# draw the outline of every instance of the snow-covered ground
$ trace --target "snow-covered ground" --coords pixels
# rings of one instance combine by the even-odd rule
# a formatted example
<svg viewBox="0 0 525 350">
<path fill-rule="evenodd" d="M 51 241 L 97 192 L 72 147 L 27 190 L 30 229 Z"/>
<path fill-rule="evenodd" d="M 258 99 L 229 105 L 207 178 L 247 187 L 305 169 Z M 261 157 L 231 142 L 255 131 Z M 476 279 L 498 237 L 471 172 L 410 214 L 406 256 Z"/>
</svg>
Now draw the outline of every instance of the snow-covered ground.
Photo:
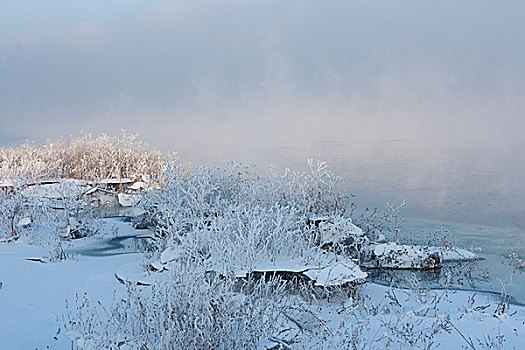
<svg viewBox="0 0 525 350">
<path fill-rule="evenodd" d="M 391 334 L 391 338 L 397 338 L 399 342 L 396 348 L 409 348 L 410 327 L 405 327 L 405 323 L 414 327 L 433 329 L 446 318 L 449 325 L 448 332 L 442 330 L 435 336 L 434 345 L 440 344 L 442 349 L 457 349 L 470 348 L 469 341 L 477 349 L 483 348 L 479 342 L 491 338 L 494 343 L 503 335 L 503 349 L 521 348 L 525 330 L 525 308 L 513 305 L 503 313 L 495 311 L 499 303 L 499 297 L 491 294 L 476 294 L 464 291 L 448 292 L 437 290 L 424 292 L 415 287 L 411 290 L 391 288 L 372 283 L 365 283 L 360 293 L 362 300 L 338 296 L 328 299 L 322 299 L 310 305 L 313 317 L 288 318 L 288 330 L 283 332 L 280 339 L 296 341 L 290 348 L 339 348 L 349 344 L 353 332 L 359 332 L 360 344 L 373 343 L 372 348 L 384 348 L 390 339 L 383 333 L 399 331 L 406 334 Z M 108 244 L 115 241 L 115 236 L 124 237 L 144 235 L 146 231 L 133 229 L 130 224 L 119 219 L 106 219 L 100 236 L 74 240 L 69 248 L 70 258 L 63 262 L 45 263 L 26 260 L 42 256 L 40 247 L 29 244 L 25 237 L 16 242 L 0 243 L 0 325 L 0 341 L 2 349 L 45 349 L 50 345 L 54 349 L 71 349 L 71 342 L 65 333 L 63 318 L 66 314 L 65 302 L 67 298 L 72 306 L 76 293 L 82 294 L 86 291 L 90 300 L 99 301 L 104 305 L 110 305 L 114 297 L 114 290 L 119 295 L 124 295 L 125 289 L 115 276 L 118 271 L 125 271 L 127 266 L 139 267 L 144 254 L 135 253 L 132 245 L 127 247 L 123 238 L 120 242 L 121 246 Z M 263 339 L 263 344 L 276 345 L 278 340 Z M 351 316 L 352 312 L 362 315 L 357 321 Z M 316 336 L 308 336 L 310 327 Z M 138 267 L 135 271 L 138 278 L 140 271 Z M 61 332 L 54 341 L 58 328 Z M 332 336 L 322 339 L 332 331 Z M 324 272 L 311 270 L 320 275 Z M 134 272 L 128 269 L 131 277 Z"/>
<path fill-rule="evenodd" d="M 0 282 L 2 286 L 0 290 L 0 349 L 44 349 L 55 342 L 53 338 L 59 328 L 64 332 L 63 317 L 66 311 L 65 306 L 66 299 L 74 300 L 75 294 L 87 291 L 91 299 L 100 301 L 105 304 L 109 304 L 113 297 L 113 291 L 123 292 L 122 286 L 115 277 L 115 271 L 121 266 L 141 259 L 140 255 L 122 250 L 121 254 L 106 256 L 86 256 L 79 253 L 84 250 L 90 251 L 98 247 L 105 247 L 114 233 L 110 228 L 118 225 L 120 236 L 143 234 L 145 232 L 135 230 L 128 224 L 120 220 L 110 219 L 105 226 L 107 228 L 99 238 L 91 237 L 75 240 L 70 249 L 78 254 L 65 261 L 53 263 L 44 263 L 27 260 L 29 258 L 40 258 L 42 254 L 41 248 L 37 245 L 28 244 L 27 238 L 21 238 L 18 242 L 0 243 Z M 70 349 L 71 345 L 69 340 L 64 334 L 60 334 L 52 349 Z"/>
<path fill-rule="evenodd" d="M 454 244 L 403 244 L 396 240 L 388 242 L 385 233 L 398 233 L 397 214 L 380 213 L 375 216 L 347 217 L 345 208 L 352 207 L 352 197 L 340 186 L 339 178 L 327 171 L 325 163 L 309 161 L 310 172 L 280 174 L 271 169 L 265 179 L 236 163 L 227 168 L 171 169 L 154 191 L 119 193 L 102 189 L 82 181 L 65 181 L 30 186 L 4 195 L 3 240 L 0 245 L 0 348 L 67 349 L 146 349 L 161 349 L 198 348 L 323 349 L 444 348 L 448 349 L 519 348 L 525 325 L 525 308 L 513 304 L 506 294 L 454 291 L 464 278 L 472 278 L 472 270 L 464 269 L 478 260 L 476 252 L 456 248 Z M 155 231 L 134 229 L 127 218 L 100 218 L 122 211 L 135 216 L 135 224 L 141 227 L 154 227 Z M 428 274 L 434 281 L 433 290 L 427 289 L 422 274 Z"/>
</svg>

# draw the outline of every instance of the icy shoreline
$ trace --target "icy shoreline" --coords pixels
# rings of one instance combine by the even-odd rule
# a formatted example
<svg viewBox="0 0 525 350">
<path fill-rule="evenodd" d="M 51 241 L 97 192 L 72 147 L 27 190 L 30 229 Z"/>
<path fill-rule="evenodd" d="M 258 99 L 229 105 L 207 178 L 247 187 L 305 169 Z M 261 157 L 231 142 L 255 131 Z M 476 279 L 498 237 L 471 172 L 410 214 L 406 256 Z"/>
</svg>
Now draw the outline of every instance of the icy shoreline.
<svg viewBox="0 0 525 350">
<path fill-rule="evenodd" d="M 474 342 L 515 344 L 524 322 L 524 308 L 511 304 L 507 292 L 499 296 L 454 290 L 454 284 L 464 278 L 449 267 L 455 262 L 475 262 L 480 258 L 472 252 L 456 248 L 444 238 L 435 244 L 444 246 L 404 244 L 398 242 L 398 212 L 372 212 L 369 217 L 356 216 L 345 210 L 353 207 L 352 196 L 339 185 L 339 178 L 326 170 L 325 163 L 309 161 L 310 172 L 304 173 L 270 171 L 264 180 L 250 168 L 233 162 L 226 168 L 171 169 L 160 182 L 138 186 L 130 181 L 114 180 L 95 183 L 69 180 L 9 189 L 3 203 L 11 213 L 4 222 L 6 242 L 1 245 L 0 263 L 10 267 L 0 275 L 0 301 L 7 305 L 0 317 L 8 325 L 1 335 L 16 347 L 27 340 L 23 332 L 32 332 L 37 347 L 67 348 L 70 343 L 84 349 L 99 348 L 138 349 L 149 343 L 161 348 L 192 346 L 198 348 L 273 348 L 277 343 L 283 348 L 359 348 L 367 344 L 374 348 L 409 344 L 426 347 L 447 340 L 453 333 L 473 349 Z M 389 287 L 371 283 L 371 275 L 389 271 L 404 280 L 405 285 L 393 280 Z M 436 276 L 445 289 L 429 289 L 416 274 Z M 134 215 L 133 220 L 101 218 L 101 211 L 116 215 Z M 388 242 L 386 236 L 394 232 L 394 242 Z M 480 335 L 478 327 L 482 322 L 484 333 Z"/>
</svg>

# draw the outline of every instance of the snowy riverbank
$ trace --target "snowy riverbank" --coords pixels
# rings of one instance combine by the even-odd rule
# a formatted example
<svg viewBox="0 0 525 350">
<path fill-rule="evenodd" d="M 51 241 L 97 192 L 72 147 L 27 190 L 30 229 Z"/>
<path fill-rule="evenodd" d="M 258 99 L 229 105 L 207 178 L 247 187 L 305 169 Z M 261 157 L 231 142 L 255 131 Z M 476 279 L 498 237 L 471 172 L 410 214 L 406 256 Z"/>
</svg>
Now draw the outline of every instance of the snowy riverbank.
<svg viewBox="0 0 525 350">
<path fill-rule="evenodd" d="M 78 254 L 63 262 L 45 263 L 26 260 L 41 256 L 40 247 L 29 244 L 24 238 L 16 242 L 0 243 L 0 281 L 2 285 L 0 292 L 0 337 L 3 348 L 22 349 L 30 348 L 43 349 L 52 344 L 54 349 L 69 349 L 71 345 L 63 326 L 63 318 L 66 314 L 65 301 L 74 302 L 75 294 L 87 291 L 89 299 L 107 305 L 112 302 L 114 290 L 119 297 L 125 295 L 125 287 L 115 278 L 115 273 L 124 266 L 142 261 L 143 254 L 133 252 L 133 247 L 122 246 L 111 255 L 83 255 L 82 251 L 91 252 L 107 247 L 107 242 L 117 235 L 124 237 L 144 235 L 145 231 L 132 229 L 131 224 L 118 219 L 105 219 L 105 230 L 97 237 L 90 237 L 73 241 L 67 250 Z M 378 349 L 385 345 L 386 339 L 380 332 L 388 331 L 387 323 L 393 323 L 392 314 L 375 313 L 363 306 L 380 306 L 379 311 L 389 304 L 394 303 L 394 295 L 401 306 L 395 308 L 397 317 L 417 327 L 429 326 L 441 317 L 449 317 L 451 322 L 457 329 L 439 333 L 435 340 L 450 349 L 461 349 L 468 345 L 459 333 L 474 339 L 490 336 L 494 339 L 504 334 L 504 348 L 519 348 L 525 321 L 525 308 L 514 306 L 504 314 L 493 313 L 500 301 L 496 295 L 460 291 L 448 292 L 440 290 L 426 291 L 395 289 L 367 282 L 361 289 L 362 302 L 353 305 L 354 300 L 340 297 L 320 300 L 310 305 L 312 312 L 328 326 L 337 329 L 338 323 L 345 322 L 345 315 L 352 309 L 363 308 L 364 316 L 361 320 L 360 337 L 372 341 Z M 301 324 L 301 328 L 317 327 L 320 321 L 304 315 L 305 319 L 288 322 L 289 330 L 282 334 L 282 339 L 293 338 L 297 345 L 312 342 L 312 338 L 305 336 L 295 324 Z M 334 334 L 333 345 L 338 344 L 351 334 Z M 52 339 L 60 328 L 57 340 Z M 439 302 L 433 303 L 435 297 L 439 297 Z M 267 339 L 266 344 L 276 344 Z M 403 344 L 405 340 L 400 336 L 400 343 Z"/>
</svg>

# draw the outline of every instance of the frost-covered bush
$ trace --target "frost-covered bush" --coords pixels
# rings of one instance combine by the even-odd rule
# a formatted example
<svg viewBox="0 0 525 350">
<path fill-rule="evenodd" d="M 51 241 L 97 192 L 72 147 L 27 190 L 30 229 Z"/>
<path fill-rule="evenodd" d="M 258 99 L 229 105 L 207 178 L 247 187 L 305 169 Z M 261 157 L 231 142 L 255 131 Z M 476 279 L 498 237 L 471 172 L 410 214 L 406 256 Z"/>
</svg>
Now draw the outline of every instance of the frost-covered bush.
<svg viewBox="0 0 525 350">
<path fill-rule="evenodd" d="M 295 282 L 285 282 L 270 272 L 264 279 L 250 274 L 254 266 L 261 263 L 278 267 L 283 262 L 289 267 L 295 264 L 313 266 L 338 257 L 332 248 L 325 248 L 329 227 L 315 224 L 316 220 L 330 220 L 344 228 L 351 227 L 349 217 L 346 225 L 340 222 L 344 214 L 353 207 L 352 198 L 334 175 L 327 171 L 325 164 L 310 162 L 309 172 L 299 173 L 286 170 L 281 174 L 271 167 L 265 177 L 257 174 L 252 167 L 244 167 L 237 163 L 231 163 L 226 169 L 212 168 L 172 168 L 163 174 L 158 187 L 147 191 L 141 201 L 146 220 L 157 228 L 157 251 L 152 258 L 170 263 L 162 278 L 154 279 L 151 286 L 145 289 L 129 288 L 126 298 L 104 309 L 89 306 L 87 297 L 76 304 L 69 317 L 70 336 L 83 348 L 115 348 L 119 347 L 158 349 L 239 349 L 256 348 L 259 341 L 272 339 L 279 344 L 279 331 L 294 318 L 296 307 L 290 307 L 294 303 L 305 303 L 295 298 L 283 288 Z M 311 283 L 300 286 L 311 299 L 314 294 Z M 344 244 L 338 237 L 335 244 Z M 339 255 L 342 260 L 350 258 Z"/>
<path fill-rule="evenodd" d="M 85 349 L 255 349 L 260 341 L 274 333 L 277 319 L 287 307 L 287 299 L 283 292 L 283 284 L 277 281 L 265 281 L 261 280 L 250 285 L 249 291 L 239 291 L 234 280 L 207 273 L 205 269 L 191 261 L 180 262 L 168 281 L 156 283 L 149 289 L 141 289 L 128 285 L 126 295 L 104 308 L 91 304 L 87 296 L 78 297 L 74 305 L 68 305 L 68 336 L 80 347 Z"/>
<path fill-rule="evenodd" d="M 69 239 L 73 239 L 80 238 L 96 234 L 99 230 L 100 220 L 94 213 L 95 206 L 84 195 L 86 187 L 75 181 L 63 180 L 53 185 L 53 198 L 49 199 L 41 198 L 43 216 L 41 223 L 52 230 L 56 231 L 62 238 Z"/>
<path fill-rule="evenodd" d="M 145 143 L 137 140 L 137 135 L 127 133 L 123 130 L 121 137 L 111 137 L 105 134 L 95 137 L 90 134 L 84 134 L 79 137 L 72 137 L 69 142 L 62 139 L 50 141 L 41 146 L 28 142 L 16 148 L 0 148 L 0 181 L 12 180 L 20 177 L 27 178 L 33 181 L 50 178 L 95 179 L 106 178 L 128 178 L 134 180 L 140 180 L 144 177 L 149 178 L 158 177 L 166 168 L 168 160 L 177 160 L 176 154 L 171 154 L 166 158 L 159 151 Z"/>
<path fill-rule="evenodd" d="M 252 268 L 255 263 L 262 261 L 270 262 L 283 258 L 314 262 L 327 242 L 322 239 L 326 234 L 317 226 L 313 224 L 313 220 L 319 218 L 338 220 L 353 207 L 352 197 L 340 183 L 340 179 L 328 171 L 324 163 L 309 161 L 310 172 L 298 173 L 286 170 L 281 175 L 272 167 L 264 177 L 255 172 L 253 167 L 244 167 L 237 163 L 231 163 L 226 169 L 212 168 L 172 169 L 164 174 L 161 187 L 147 193 L 141 201 L 147 220 L 156 227 L 159 237 L 159 251 L 171 246 L 176 246 L 190 254 L 200 254 L 206 257 L 210 268 L 226 273 Z"/>
<path fill-rule="evenodd" d="M 29 198 L 23 196 L 22 191 L 24 187 L 23 181 L 18 181 L 12 185 L 12 191 L 0 191 L 0 237 L 10 240 L 17 240 L 23 232 L 34 228 L 34 223 L 40 215 L 41 211 L 38 203 Z"/>
<path fill-rule="evenodd" d="M 41 246 L 43 253 L 43 258 L 48 261 L 58 261 L 66 259 L 67 253 L 65 249 L 69 240 L 96 234 L 99 229 L 101 219 L 95 215 L 93 206 L 82 196 L 87 186 L 82 186 L 83 182 L 72 180 L 63 180 L 42 185 L 36 185 L 28 183 L 27 179 L 19 179 L 12 186 L 10 191 L 0 191 L 0 238 L 10 241 L 16 240 L 22 236 L 26 236 L 31 244 L 36 244 Z"/>
<path fill-rule="evenodd" d="M 160 187 L 155 191 L 148 192 L 142 202 L 147 215 L 152 222 L 165 229 L 174 225 L 182 225 L 176 220 L 182 220 L 186 226 L 198 227 L 207 224 L 211 219 L 232 210 L 228 206 L 239 206 L 247 209 L 259 207 L 266 208 L 277 206 L 288 209 L 293 216 L 306 221 L 313 217 L 339 217 L 352 210 L 354 206 L 351 193 L 341 184 L 341 179 L 327 170 L 325 163 L 309 161 L 310 171 L 305 173 L 292 172 L 288 168 L 280 175 L 275 168 L 270 168 L 265 177 L 259 174 L 251 167 L 242 166 L 238 163 L 230 163 L 225 169 L 201 167 L 197 168 L 173 168 L 163 174 Z"/>
<path fill-rule="evenodd" d="M 91 236 L 97 234 L 101 226 L 101 218 L 96 215 L 92 203 L 83 195 L 88 187 L 81 181 L 67 179 L 46 185 L 29 186 L 21 193 L 34 202 L 37 207 L 34 221 L 38 226 L 38 230 L 30 236 L 30 241 L 42 247 L 44 258 L 49 261 L 59 261 L 64 260 L 68 257 L 67 249 L 70 245 L 70 240 Z"/>
<path fill-rule="evenodd" d="M 181 168 L 174 167 L 163 174 L 160 187 L 158 191 L 148 193 L 146 207 L 152 215 L 165 215 L 172 216 L 174 210 L 182 213 L 190 211 L 198 216 L 211 215 L 215 211 L 219 211 L 224 203 L 237 203 L 249 206 L 269 206 L 277 204 L 283 207 L 295 208 L 298 216 L 308 218 L 314 216 L 324 216 L 335 217 L 351 213 L 354 207 L 353 196 L 343 184 L 341 178 L 328 171 L 325 163 L 308 160 L 309 172 L 296 172 L 286 169 L 280 175 L 276 168 L 270 167 L 265 175 L 258 174 L 252 166 L 244 166 L 235 162 L 229 163 L 225 169 L 209 167 Z M 169 209 L 165 206 L 173 204 L 179 207 Z"/>
<path fill-rule="evenodd" d="M 435 348 L 444 335 L 449 335 L 459 318 L 452 319 L 447 293 L 424 290 L 413 277 L 406 292 L 392 287 L 381 300 L 373 289 L 370 297 L 363 295 L 360 283 L 366 276 L 355 263 L 372 249 L 377 256 L 402 245 L 395 243 L 380 243 L 377 238 L 382 234 L 382 225 L 391 224 L 391 233 L 395 239 L 401 229 L 397 209 L 384 213 L 372 212 L 363 214 L 358 228 L 349 217 L 354 208 L 352 197 L 339 179 L 327 170 L 325 164 L 309 161 L 309 172 L 299 173 L 286 170 L 280 173 L 273 167 L 263 177 L 252 168 L 233 163 L 225 168 L 171 168 L 155 181 L 158 185 L 144 193 L 140 203 L 144 213 L 141 220 L 155 227 L 156 251 L 148 255 L 138 278 L 117 278 L 127 284 L 126 297 L 115 299 L 112 305 L 92 305 L 87 295 L 77 299 L 75 305 L 69 308 L 67 324 L 69 337 L 81 348 L 138 349 L 251 349 L 280 344 L 280 349 L 354 349 Z M 353 271 L 355 278 L 332 284 L 318 283 L 322 274 L 328 275 L 323 281 L 330 281 L 330 274 L 342 266 Z M 407 253 L 417 248 L 403 246 Z M 146 287 L 132 285 L 133 280 Z"/>
<path fill-rule="evenodd" d="M 403 290 L 389 289 L 384 298 L 372 303 L 366 296 L 358 303 L 353 305 L 344 300 L 340 308 L 343 312 L 336 318 L 337 322 L 332 322 L 329 329 L 330 337 L 323 338 L 305 339 L 305 342 L 310 342 L 308 349 L 434 349 L 439 347 L 439 337 L 446 333 L 450 333 L 450 316 L 445 312 L 439 310 L 440 303 L 446 304 L 442 299 L 443 294 L 431 291 L 420 292 L 412 289 Z M 421 304 L 420 299 L 424 300 L 425 304 Z"/>
<path fill-rule="evenodd" d="M 17 226 L 18 221 L 17 221 L 20 216 L 19 212 L 21 208 L 20 203 L 16 199 L 11 196 L 4 194 L 0 193 L 0 211 L 3 215 L 0 215 L 0 237 L 11 239 L 15 239 L 19 237 Z"/>
</svg>

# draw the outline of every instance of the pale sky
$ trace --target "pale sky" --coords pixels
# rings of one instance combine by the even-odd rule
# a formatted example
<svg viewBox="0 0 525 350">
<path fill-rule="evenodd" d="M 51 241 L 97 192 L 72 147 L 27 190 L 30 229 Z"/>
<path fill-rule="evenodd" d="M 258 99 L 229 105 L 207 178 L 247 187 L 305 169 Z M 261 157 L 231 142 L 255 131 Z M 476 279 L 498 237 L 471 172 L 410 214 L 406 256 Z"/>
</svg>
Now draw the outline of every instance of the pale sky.
<svg viewBox="0 0 525 350">
<path fill-rule="evenodd" d="M 525 2 L 521 1 L 248 1 L 49 1 L 3 0 L 0 17 L 0 143 L 29 138 L 38 141 L 61 135 L 77 134 L 81 131 L 117 133 L 123 127 L 166 149 L 189 148 L 191 144 L 209 147 L 229 139 L 251 148 L 265 142 L 283 143 L 287 140 L 345 140 L 349 138 L 442 140 L 447 139 L 486 140 L 497 143 L 520 143 L 525 125 Z"/>
</svg>

